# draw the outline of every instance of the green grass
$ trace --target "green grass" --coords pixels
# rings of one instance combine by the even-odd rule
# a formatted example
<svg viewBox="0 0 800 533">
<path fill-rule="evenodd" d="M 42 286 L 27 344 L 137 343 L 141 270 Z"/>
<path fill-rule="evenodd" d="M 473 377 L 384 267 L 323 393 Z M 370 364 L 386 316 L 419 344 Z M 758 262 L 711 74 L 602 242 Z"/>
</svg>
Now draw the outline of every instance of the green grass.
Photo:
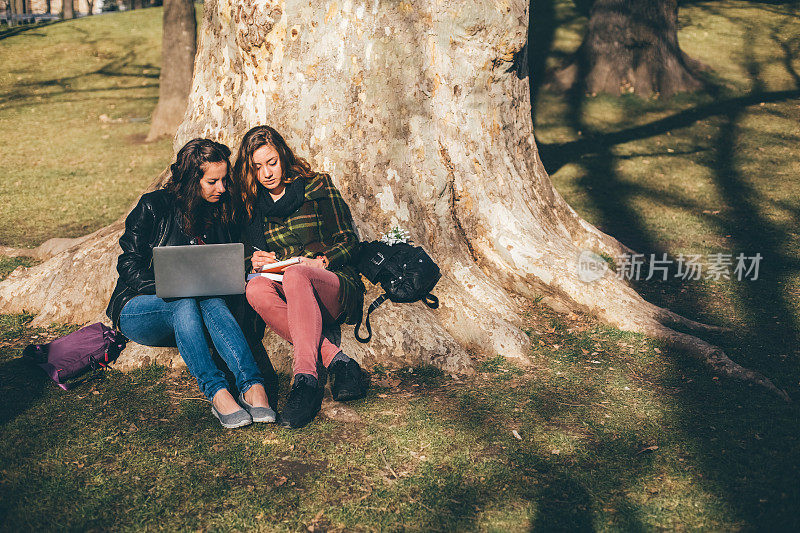
<svg viewBox="0 0 800 533">
<path fill-rule="evenodd" d="M 65 333 L 69 328 L 31 328 L 29 315 L 0 316 L 0 529 L 141 530 L 451 530 L 455 531 L 732 530 L 797 531 L 800 527 L 800 435 L 797 408 L 751 388 L 712 376 L 694 361 L 647 338 L 601 326 L 581 315 L 558 315 L 535 300 L 526 316 L 525 330 L 533 343 L 529 365 L 499 355 L 477 363 L 475 376 L 454 378 L 428 366 L 396 371 L 374 367 L 369 396 L 350 405 L 360 419 L 349 423 L 322 415 L 305 429 L 293 431 L 263 425 L 224 432 L 212 417 L 190 375 L 152 366 L 126 374 L 115 372 L 64 394 L 18 357 L 23 346 Z M 693 317 L 735 326 L 735 333 L 710 338 L 734 358 L 768 375 L 796 399 L 800 398 L 798 237 L 797 148 L 800 88 L 793 74 L 800 41 L 796 10 L 788 3 L 692 2 L 681 6 L 681 44 L 687 52 L 711 66 L 716 95 L 684 95 L 668 100 L 536 93 L 536 132 L 543 160 L 561 194 L 586 218 L 643 253 L 761 252 L 765 257 L 760 281 L 640 283 L 646 297 Z M 36 47 L 71 46 L 68 32 L 97 23 L 96 33 L 107 32 L 112 20 L 131 25 L 119 39 L 138 31 L 133 22 L 149 19 L 151 43 L 136 41 L 137 63 L 157 70 L 158 10 L 146 10 L 48 26 L 25 53 L 41 54 Z M 54 233 L 33 233 L 51 214 L 8 207 L 13 198 L 2 197 L 0 243 L 33 245 Z M 547 48 L 551 65 L 577 46 L 585 19 L 566 0 L 553 5 L 554 42 Z M 161 156 L 140 182 L 124 184 L 129 198 L 108 215 L 116 219 L 144 185 L 170 161 L 167 142 Z M 26 124 L 39 124 L 33 112 L 14 123 L 19 135 L 44 144 Z M 31 172 L 33 182 L 50 179 L 50 172 L 19 159 L 14 172 Z M 63 108 L 65 139 L 79 138 L 83 127 Z M 94 154 L 108 166 L 123 149 L 141 157 L 147 148 L 120 145 L 111 157 L 103 151 Z M 41 100 L 55 109 L 69 96 L 51 87 Z M 41 192 L 41 202 L 61 203 L 62 193 L 50 186 Z M 1 259 L 0 278 L 25 262 Z M 124 127 L 147 129 L 141 123 L 109 123 L 108 135 Z M 94 153 L 77 144 L 70 157 L 89 159 Z M 0 53 L 17 44 L 20 35 L 0 41 Z M 89 230 L 108 222 L 94 211 Z M 17 82 L 0 77 L 5 96 Z M 116 174 L 97 173 L 105 188 Z M 0 120 L 12 109 L 3 95 Z M 60 214 L 53 224 L 71 221 L 72 215 Z M 282 375 L 281 397 L 286 398 L 287 377 Z"/>
<path fill-rule="evenodd" d="M 796 180 L 800 167 L 796 156 L 800 121 L 800 27 L 796 23 L 798 11 L 788 3 L 723 2 L 693 2 L 680 9 L 680 43 L 686 52 L 713 68 L 709 76 L 715 94 L 680 95 L 667 101 L 629 95 L 622 97 L 573 95 L 539 91 L 535 109 L 537 139 L 543 162 L 557 188 L 583 217 L 636 250 L 646 254 L 667 252 L 673 260 L 680 254 L 742 253 L 763 255 L 758 281 L 703 280 L 696 282 L 640 283 L 638 288 L 652 301 L 698 319 L 735 327 L 739 335 L 718 341 L 738 360 L 777 378 L 781 385 L 797 390 L 800 277 L 798 270 L 800 200 Z M 553 66 L 577 45 L 582 18 L 564 1 L 557 12 L 560 20 L 549 64 Z"/>
<path fill-rule="evenodd" d="M 228 432 L 219 427 L 189 374 L 150 367 L 126 374 L 115 372 L 65 394 L 17 357 L 20 345 L 62 332 L 25 328 L 30 316 L 3 317 L 0 368 L 6 401 L 0 411 L 0 483 L 4 495 L 0 507 L 6 528 L 135 529 L 258 529 L 293 531 L 306 528 L 450 530 L 737 529 L 759 524 L 767 529 L 796 527 L 798 451 L 796 408 L 734 384 L 721 384 L 702 369 L 664 354 L 646 338 L 600 327 L 580 318 L 552 327 L 561 317 L 539 306 L 530 326 L 536 329 L 531 369 L 499 357 L 483 363 L 474 377 L 455 380 L 427 367 L 386 372 L 375 378 L 368 397 L 350 404 L 361 420 L 347 423 L 321 416 L 306 429 L 292 431 L 261 425 Z M 285 398 L 287 377 L 282 377 L 282 394 Z"/>
<path fill-rule="evenodd" d="M 29 267 L 35 265 L 36 261 L 27 257 L 10 257 L 0 256 L 0 282 L 19 267 Z"/>
<path fill-rule="evenodd" d="M 0 126 L 7 150 L 0 162 L 0 244 L 11 246 L 36 246 L 48 238 L 80 236 L 105 225 L 118 218 L 148 184 L 168 165 L 172 152 L 171 139 L 144 144 L 151 113 L 157 103 L 162 9 L 145 9 L 130 12 L 91 17 L 33 28 L 0 40 L 0 56 L 4 59 L 0 73 Z"/>
</svg>

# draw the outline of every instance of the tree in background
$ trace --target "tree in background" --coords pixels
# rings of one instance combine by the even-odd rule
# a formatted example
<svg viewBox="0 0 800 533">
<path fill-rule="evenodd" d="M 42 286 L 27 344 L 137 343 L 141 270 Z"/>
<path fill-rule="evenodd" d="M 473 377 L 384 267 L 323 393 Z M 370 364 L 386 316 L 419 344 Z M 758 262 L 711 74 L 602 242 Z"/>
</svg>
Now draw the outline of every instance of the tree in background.
<svg viewBox="0 0 800 533">
<path fill-rule="evenodd" d="M 720 374 L 752 382 L 785 397 L 767 378 L 735 363 L 720 349 L 694 335 L 720 331 L 648 303 L 623 278 L 607 271 L 602 258 L 588 279 L 579 267 L 582 258 L 618 257 L 631 250 L 579 217 L 554 188 L 540 160 L 534 137 L 526 56 L 528 0 L 495 0 L 338 3 L 327 0 L 207 1 L 189 106 L 174 142 L 176 148 L 195 137 L 212 138 L 235 148 L 248 128 L 262 123 L 274 126 L 315 169 L 330 172 L 350 207 L 363 240 L 374 239 L 394 226 L 401 226 L 438 261 L 444 275 L 435 290 L 442 304 L 436 312 L 418 304 L 385 305 L 373 317 L 373 341 L 360 346 L 348 331 L 342 338 L 343 350 L 366 364 L 406 365 L 431 364 L 452 372 L 470 368 L 474 352 L 527 361 L 530 340 L 521 329 L 526 300 L 538 299 L 560 311 L 579 310 L 621 329 L 649 335 L 693 355 Z M 116 277 L 115 266 L 122 220 L 72 242 L 51 259 L 0 282 L 0 313 L 37 312 L 33 325 L 59 321 L 84 322 L 101 317 Z M 123 367 L 154 361 L 170 364 L 178 353 L 129 345 L 118 363 Z M 275 362 L 286 361 L 288 347 L 272 335 L 265 344 Z M 160 187 L 168 176 L 165 171 L 150 187 Z"/>
<path fill-rule="evenodd" d="M 188 98 L 190 92 L 196 52 L 197 30 L 194 4 L 192 0 L 166 0 L 164 4 L 162 36 L 162 61 L 159 90 L 159 101 L 153 113 L 150 129 L 147 138 L 148 142 L 165 135 L 174 135 L 184 116 Z"/>
<path fill-rule="evenodd" d="M 552 79 L 554 85 L 562 89 L 573 88 L 589 93 L 606 93 L 617 94 L 631 92 L 643 95 L 658 93 L 667 97 L 678 92 L 699 90 L 705 86 L 699 74 L 705 67 L 685 54 L 680 48 L 677 35 L 678 0 L 594 0 L 591 6 L 586 33 L 581 45 L 570 64 L 556 73 Z"/>
<path fill-rule="evenodd" d="M 73 19 L 74 17 L 74 11 L 73 0 L 62 0 L 62 17 L 64 20 Z"/>
<path fill-rule="evenodd" d="M 4 3 L 5 7 L 5 11 L 8 16 L 8 23 L 9 27 L 15 26 L 15 19 L 16 11 L 15 0 L 5 0 Z"/>
</svg>

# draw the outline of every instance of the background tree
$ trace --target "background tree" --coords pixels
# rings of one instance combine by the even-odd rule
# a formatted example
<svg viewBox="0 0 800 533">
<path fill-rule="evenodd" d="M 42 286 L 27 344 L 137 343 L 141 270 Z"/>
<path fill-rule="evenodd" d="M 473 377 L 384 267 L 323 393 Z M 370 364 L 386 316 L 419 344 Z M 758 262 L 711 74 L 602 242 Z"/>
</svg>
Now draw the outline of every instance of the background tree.
<svg viewBox="0 0 800 533">
<path fill-rule="evenodd" d="M 434 312 L 419 304 L 385 305 L 374 317 L 374 339 L 369 345 L 357 345 L 349 331 L 343 337 L 343 349 L 368 364 L 433 364 L 449 371 L 466 370 L 475 352 L 527 360 L 530 340 L 520 327 L 527 300 L 538 297 L 557 310 L 580 310 L 623 330 L 646 333 L 695 356 L 721 374 L 757 383 L 783 395 L 768 379 L 731 361 L 721 349 L 679 329 L 696 333 L 719 331 L 648 303 L 620 278 L 608 274 L 588 284 L 579 275 L 577 261 L 585 250 L 616 257 L 629 249 L 580 218 L 554 189 L 537 153 L 530 111 L 530 88 L 526 70 L 527 0 L 423 0 L 408 2 L 337 3 L 326 0 L 206 1 L 189 110 L 175 137 L 176 149 L 193 137 L 209 137 L 235 147 L 248 127 L 266 123 L 273 124 L 314 168 L 331 172 L 352 210 L 363 239 L 373 239 L 393 225 L 402 226 L 438 260 L 444 274 L 436 291 L 443 305 Z M 123 220 L 64 246 L 44 264 L 13 274 L 0 285 L 0 312 L 37 311 L 34 324 L 62 321 L 83 322 L 101 317 L 116 276 L 115 266 Z M 177 353 L 130 346 L 123 355 L 122 366 L 155 360 L 169 363 Z M 265 344 L 276 362 L 284 360 L 288 349 L 272 335 Z M 163 184 L 165 172 L 151 187 Z"/>
<path fill-rule="evenodd" d="M 4 2 L 5 6 L 5 12 L 8 17 L 8 23 L 9 27 L 15 26 L 16 22 L 15 17 L 16 13 L 16 9 L 15 0 L 7 0 Z"/>
<path fill-rule="evenodd" d="M 62 0 L 62 18 L 65 20 L 74 19 L 74 11 L 73 0 Z"/>
<path fill-rule="evenodd" d="M 149 132 L 146 139 L 148 142 L 164 135 L 174 135 L 183 118 L 191 88 L 192 76 L 196 52 L 197 30 L 194 4 L 192 0 L 165 0 L 164 5 L 162 39 L 162 56 L 158 103 L 154 111 Z"/>
<path fill-rule="evenodd" d="M 589 93 L 606 93 L 617 94 L 629 92 L 645 95 L 656 93 L 668 96 L 678 92 L 699 90 L 705 85 L 698 73 L 705 68 L 698 62 L 689 58 L 680 48 L 677 34 L 678 0 L 594 0 L 590 10 L 586 33 L 582 43 L 569 65 L 557 72 L 553 77 L 554 85 L 563 89 L 574 88 Z"/>
</svg>

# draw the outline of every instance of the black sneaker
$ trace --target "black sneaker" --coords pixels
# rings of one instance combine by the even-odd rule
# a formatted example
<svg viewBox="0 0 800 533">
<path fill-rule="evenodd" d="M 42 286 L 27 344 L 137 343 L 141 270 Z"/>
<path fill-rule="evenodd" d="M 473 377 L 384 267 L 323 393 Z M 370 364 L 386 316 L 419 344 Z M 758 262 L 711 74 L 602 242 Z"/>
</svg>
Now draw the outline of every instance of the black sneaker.
<svg viewBox="0 0 800 533">
<path fill-rule="evenodd" d="M 359 365 L 353 358 L 346 362 L 340 361 L 335 361 L 328 369 L 330 375 L 332 396 L 335 401 L 344 401 L 351 400 L 363 397 L 366 392 L 362 379 L 362 371 Z"/>
<path fill-rule="evenodd" d="M 288 400 L 283 410 L 281 417 L 281 425 L 286 427 L 295 428 L 301 428 L 310 422 L 320 410 L 324 389 L 315 385 L 310 382 L 309 377 L 303 374 L 299 374 L 295 376 Z"/>
</svg>

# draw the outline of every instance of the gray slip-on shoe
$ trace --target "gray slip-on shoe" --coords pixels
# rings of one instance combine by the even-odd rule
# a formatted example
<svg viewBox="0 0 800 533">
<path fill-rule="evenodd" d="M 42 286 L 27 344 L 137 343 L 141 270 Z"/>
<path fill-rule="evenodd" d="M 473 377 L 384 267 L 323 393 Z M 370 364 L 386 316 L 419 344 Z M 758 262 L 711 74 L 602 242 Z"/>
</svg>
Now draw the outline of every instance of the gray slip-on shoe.
<svg viewBox="0 0 800 533">
<path fill-rule="evenodd" d="M 236 428 L 249 425 L 254 421 L 251 416 L 244 408 L 229 414 L 222 414 L 216 409 L 212 403 L 211 409 L 213 414 L 220 422 L 222 426 L 228 429 Z"/>
<path fill-rule="evenodd" d="M 270 423 L 274 423 L 277 417 L 276 412 L 272 409 L 268 407 L 259 407 L 250 405 L 245 399 L 243 393 L 240 393 L 239 402 L 250 415 L 252 418 L 253 422 Z"/>
</svg>

